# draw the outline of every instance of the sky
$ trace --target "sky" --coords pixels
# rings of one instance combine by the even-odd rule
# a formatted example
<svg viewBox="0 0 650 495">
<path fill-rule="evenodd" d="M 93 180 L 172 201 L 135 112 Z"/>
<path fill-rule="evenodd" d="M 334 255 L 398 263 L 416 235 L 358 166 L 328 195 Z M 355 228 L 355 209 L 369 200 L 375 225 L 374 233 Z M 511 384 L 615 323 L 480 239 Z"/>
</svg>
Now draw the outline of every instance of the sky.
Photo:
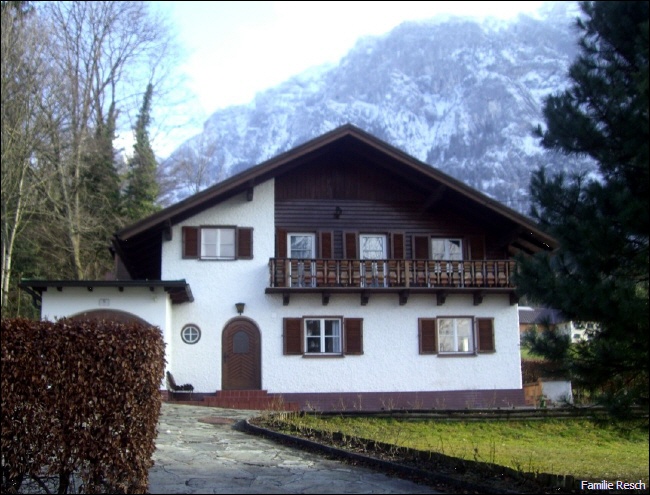
<svg viewBox="0 0 650 495">
<path fill-rule="evenodd" d="M 179 69 L 186 79 L 187 89 L 194 99 L 192 123 L 177 129 L 153 145 L 159 155 L 166 156 L 185 139 L 200 132 L 203 122 L 215 111 L 229 106 L 245 104 L 253 100 L 256 93 L 276 85 L 310 68 L 327 63 L 336 63 L 353 47 L 359 38 L 384 34 L 405 21 L 430 18 L 444 14 L 482 17 L 491 16 L 506 19 L 515 17 L 520 13 L 534 15 L 544 1 L 377 1 L 373 2 L 341 1 L 165 1 L 150 3 L 169 18 L 184 53 L 184 61 Z"/>
</svg>

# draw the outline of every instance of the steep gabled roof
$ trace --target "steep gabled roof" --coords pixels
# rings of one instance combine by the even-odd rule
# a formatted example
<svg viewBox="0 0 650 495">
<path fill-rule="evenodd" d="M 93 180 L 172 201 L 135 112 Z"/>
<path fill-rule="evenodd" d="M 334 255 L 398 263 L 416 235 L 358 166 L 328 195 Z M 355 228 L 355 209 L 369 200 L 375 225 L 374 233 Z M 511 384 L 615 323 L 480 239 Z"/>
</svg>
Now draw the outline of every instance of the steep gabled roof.
<svg viewBox="0 0 650 495">
<path fill-rule="evenodd" d="M 427 164 L 420 161 L 350 124 L 346 124 L 327 133 L 229 178 L 154 214 L 115 233 L 113 241 L 113 246 L 134 278 L 160 278 L 161 242 L 165 235 L 169 238 L 172 226 L 233 196 L 250 191 L 257 185 L 311 161 L 334 148 L 351 149 L 372 157 L 381 157 L 382 166 L 390 167 L 392 172 L 407 180 L 430 186 L 433 192 L 442 188 L 460 195 L 476 206 L 486 209 L 518 226 L 524 243 L 537 249 L 551 249 L 555 244 L 554 240 L 542 231 L 528 218 Z"/>
</svg>

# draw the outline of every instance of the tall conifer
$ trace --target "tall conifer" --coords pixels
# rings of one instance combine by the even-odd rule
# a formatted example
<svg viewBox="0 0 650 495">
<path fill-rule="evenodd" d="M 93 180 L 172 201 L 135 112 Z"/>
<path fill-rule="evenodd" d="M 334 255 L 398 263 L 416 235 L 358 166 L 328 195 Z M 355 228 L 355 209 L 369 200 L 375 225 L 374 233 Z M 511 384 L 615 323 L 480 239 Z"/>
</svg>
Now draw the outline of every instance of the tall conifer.
<svg viewBox="0 0 650 495">
<path fill-rule="evenodd" d="M 153 85 L 149 83 L 145 92 L 142 104 L 134 130 L 135 136 L 134 152 L 133 156 L 129 161 L 128 183 L 125 195 L 125 214 L 129 220 L 136 221 L 153 213 L 159 209 L 156 203 L 159 191 L 156 175 L 157 171 L 157 162 L 150 142 L 148 130 L 150 119 L 151 102 L 153 94 Z"/>
<path fill-rule="evenodd" d="M 603 401 L 623 412 L 630 403 L 648 404 L 648 238 L 649 230 L 648 7 L 648 2 L 581 2 L 583 16 L 576 22 L 580 32 L 580 54 L 569 70 L 571 86 L 565 91 L 547 98 L 544 107 L 545 128 L 538 128 L 543 146 L 570 155 L 588 155 L 598 164 L 599 176 L 549 176 L 542 168 L 533 175 L 530 186 L 534 217 L 561 245 L 555 252 L 520 260 L 519 291 L 533 301 L 559 309 L 571 320 L 599 322 L 599 328 L 588 341 L 566 347 L 563 357 L 576 382 L 600 392 Z"/>
</svg>

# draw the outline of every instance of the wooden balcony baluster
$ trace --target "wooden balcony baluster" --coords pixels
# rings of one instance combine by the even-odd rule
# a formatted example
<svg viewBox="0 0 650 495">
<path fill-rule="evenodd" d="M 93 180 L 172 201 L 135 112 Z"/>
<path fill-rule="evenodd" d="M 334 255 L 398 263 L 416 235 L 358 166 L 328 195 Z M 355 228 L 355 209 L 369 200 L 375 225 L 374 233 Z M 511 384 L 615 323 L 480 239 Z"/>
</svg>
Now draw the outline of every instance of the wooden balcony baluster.
<svg viewBox="0 0 650 495">
<path fill-rule="evenodd" d="M 337 285 L 337 278 L 336 261 L 332 260 L 328 260 L 324 263 L 326 263 L 327 285 L 331 287 Z"/>
<path fill-rule="evenodd" d="M 463 285 L 469 287 L 475 284 L 474 283 L 473 273 L 472 266 L 471 262 L 461 262 L 460 267 L 462 275 Z"/>
<path fill-rule="evenodd" d="M 439 269 L 439 274 L 440 286 L 450 286 L 450 272 L 449 274 L 451 268 L 447 261 L 440 261 L 436 263 L 438 263 Z"/>
<path fill-rule="evenodd" d="M 350 283 L 351 278 L 350 271 L 351 264 L 349 260 L 342 260 L 338 262 L 339 266 L 339 281 L 341 286 L 345 287 L 349 286 L 351 282 Z"/>
<path fill-rule="evenodd" d="M 320 259 L 316 260 L 315 264 L 316 268 L 316 285 L 317 287 L 321 287 L 325 285 L 325 264 L 324 260 Z"/>
<path fill-rule="evenodd" d="M 480 287 L 484 286 L 485 282 L 484 278 L 483 261 L 472 261 L 473 268 L 474 280 L 476 286 Z"/>
</svg>

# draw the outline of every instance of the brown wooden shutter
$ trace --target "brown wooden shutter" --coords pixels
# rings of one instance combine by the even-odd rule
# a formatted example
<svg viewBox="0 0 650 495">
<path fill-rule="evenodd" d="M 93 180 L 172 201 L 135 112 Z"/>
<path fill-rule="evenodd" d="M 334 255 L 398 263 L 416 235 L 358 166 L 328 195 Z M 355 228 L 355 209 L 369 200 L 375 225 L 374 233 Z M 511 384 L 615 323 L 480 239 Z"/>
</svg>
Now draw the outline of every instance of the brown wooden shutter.
<svg viewBox="0 0 650 495">
<path fill-rule="evenodd" d="M 199 257 L 199 243 L 198 239 L 199 229 L 196 227 L 186 227 L 182 227 L 182 257 L 184 258 L 191 259 Z"/>
<path fill-rule="evenodd" d="M 349 259 L 357 259 L 359 256 L 357 250 L 357 232 L 344 232 L 344 258 Z"/>
<path fill-rule="evenodd" d="M 284 355 L 298 355 L 303 354 L 302 318 L 283 318 L 283 335 L 284 347 L 283 351 Z"/>
<path fill-rule="evenodd" d="M 277 228 L 276 231 L 276 256 L 281 258 L 288 257 L 287 250 L 287 230 Z"/>
<path fill-rule="evenodd" d="M 489 318 L 477 318 L 478 338 L 478 352 L 495 352 L 494 331 L 494 326 L 493 319 Z"/>
<path fill-rule="evenodd" d="M 429 259 L 429 236 L 413 235 L 413 259 Z"/>
<path fill-rule="evenodd" d="M 358 355 L 363 354 L 363 318 L 345 318 L 344 321 L 345 354 Z"/>
<path fill-rule="evenodd" d="M 484 236 L 470 236 L 469 239 L 469 251 L 468 255 L 469 259 L 476 260 L 481 260 L 485 259 L 485 253 Z"/>
<path fill-rule="evenodd" d="M 253 228 L 237 228 L 237 259 L 253 259 Z"/>
<path fill-rule="evenodd" d="M 405 238 L 404 233 L 392 233 L 391 238 L 391 253 L 390 257 L 393 259 L 405 259 Z"/>
<path fill-rule="evenodd" d="M 421 354 L 437 354 L 436 319 L 418 318 L 419 352 Z"/>
<path fill-rule="evenodd" d="M 319 257 L 325 259 L 329 259 L 333 258 L 333 233 L 330 231 L 324 231 L 319 233 L 319 249 L 320 253 Z"/>
</svg>

